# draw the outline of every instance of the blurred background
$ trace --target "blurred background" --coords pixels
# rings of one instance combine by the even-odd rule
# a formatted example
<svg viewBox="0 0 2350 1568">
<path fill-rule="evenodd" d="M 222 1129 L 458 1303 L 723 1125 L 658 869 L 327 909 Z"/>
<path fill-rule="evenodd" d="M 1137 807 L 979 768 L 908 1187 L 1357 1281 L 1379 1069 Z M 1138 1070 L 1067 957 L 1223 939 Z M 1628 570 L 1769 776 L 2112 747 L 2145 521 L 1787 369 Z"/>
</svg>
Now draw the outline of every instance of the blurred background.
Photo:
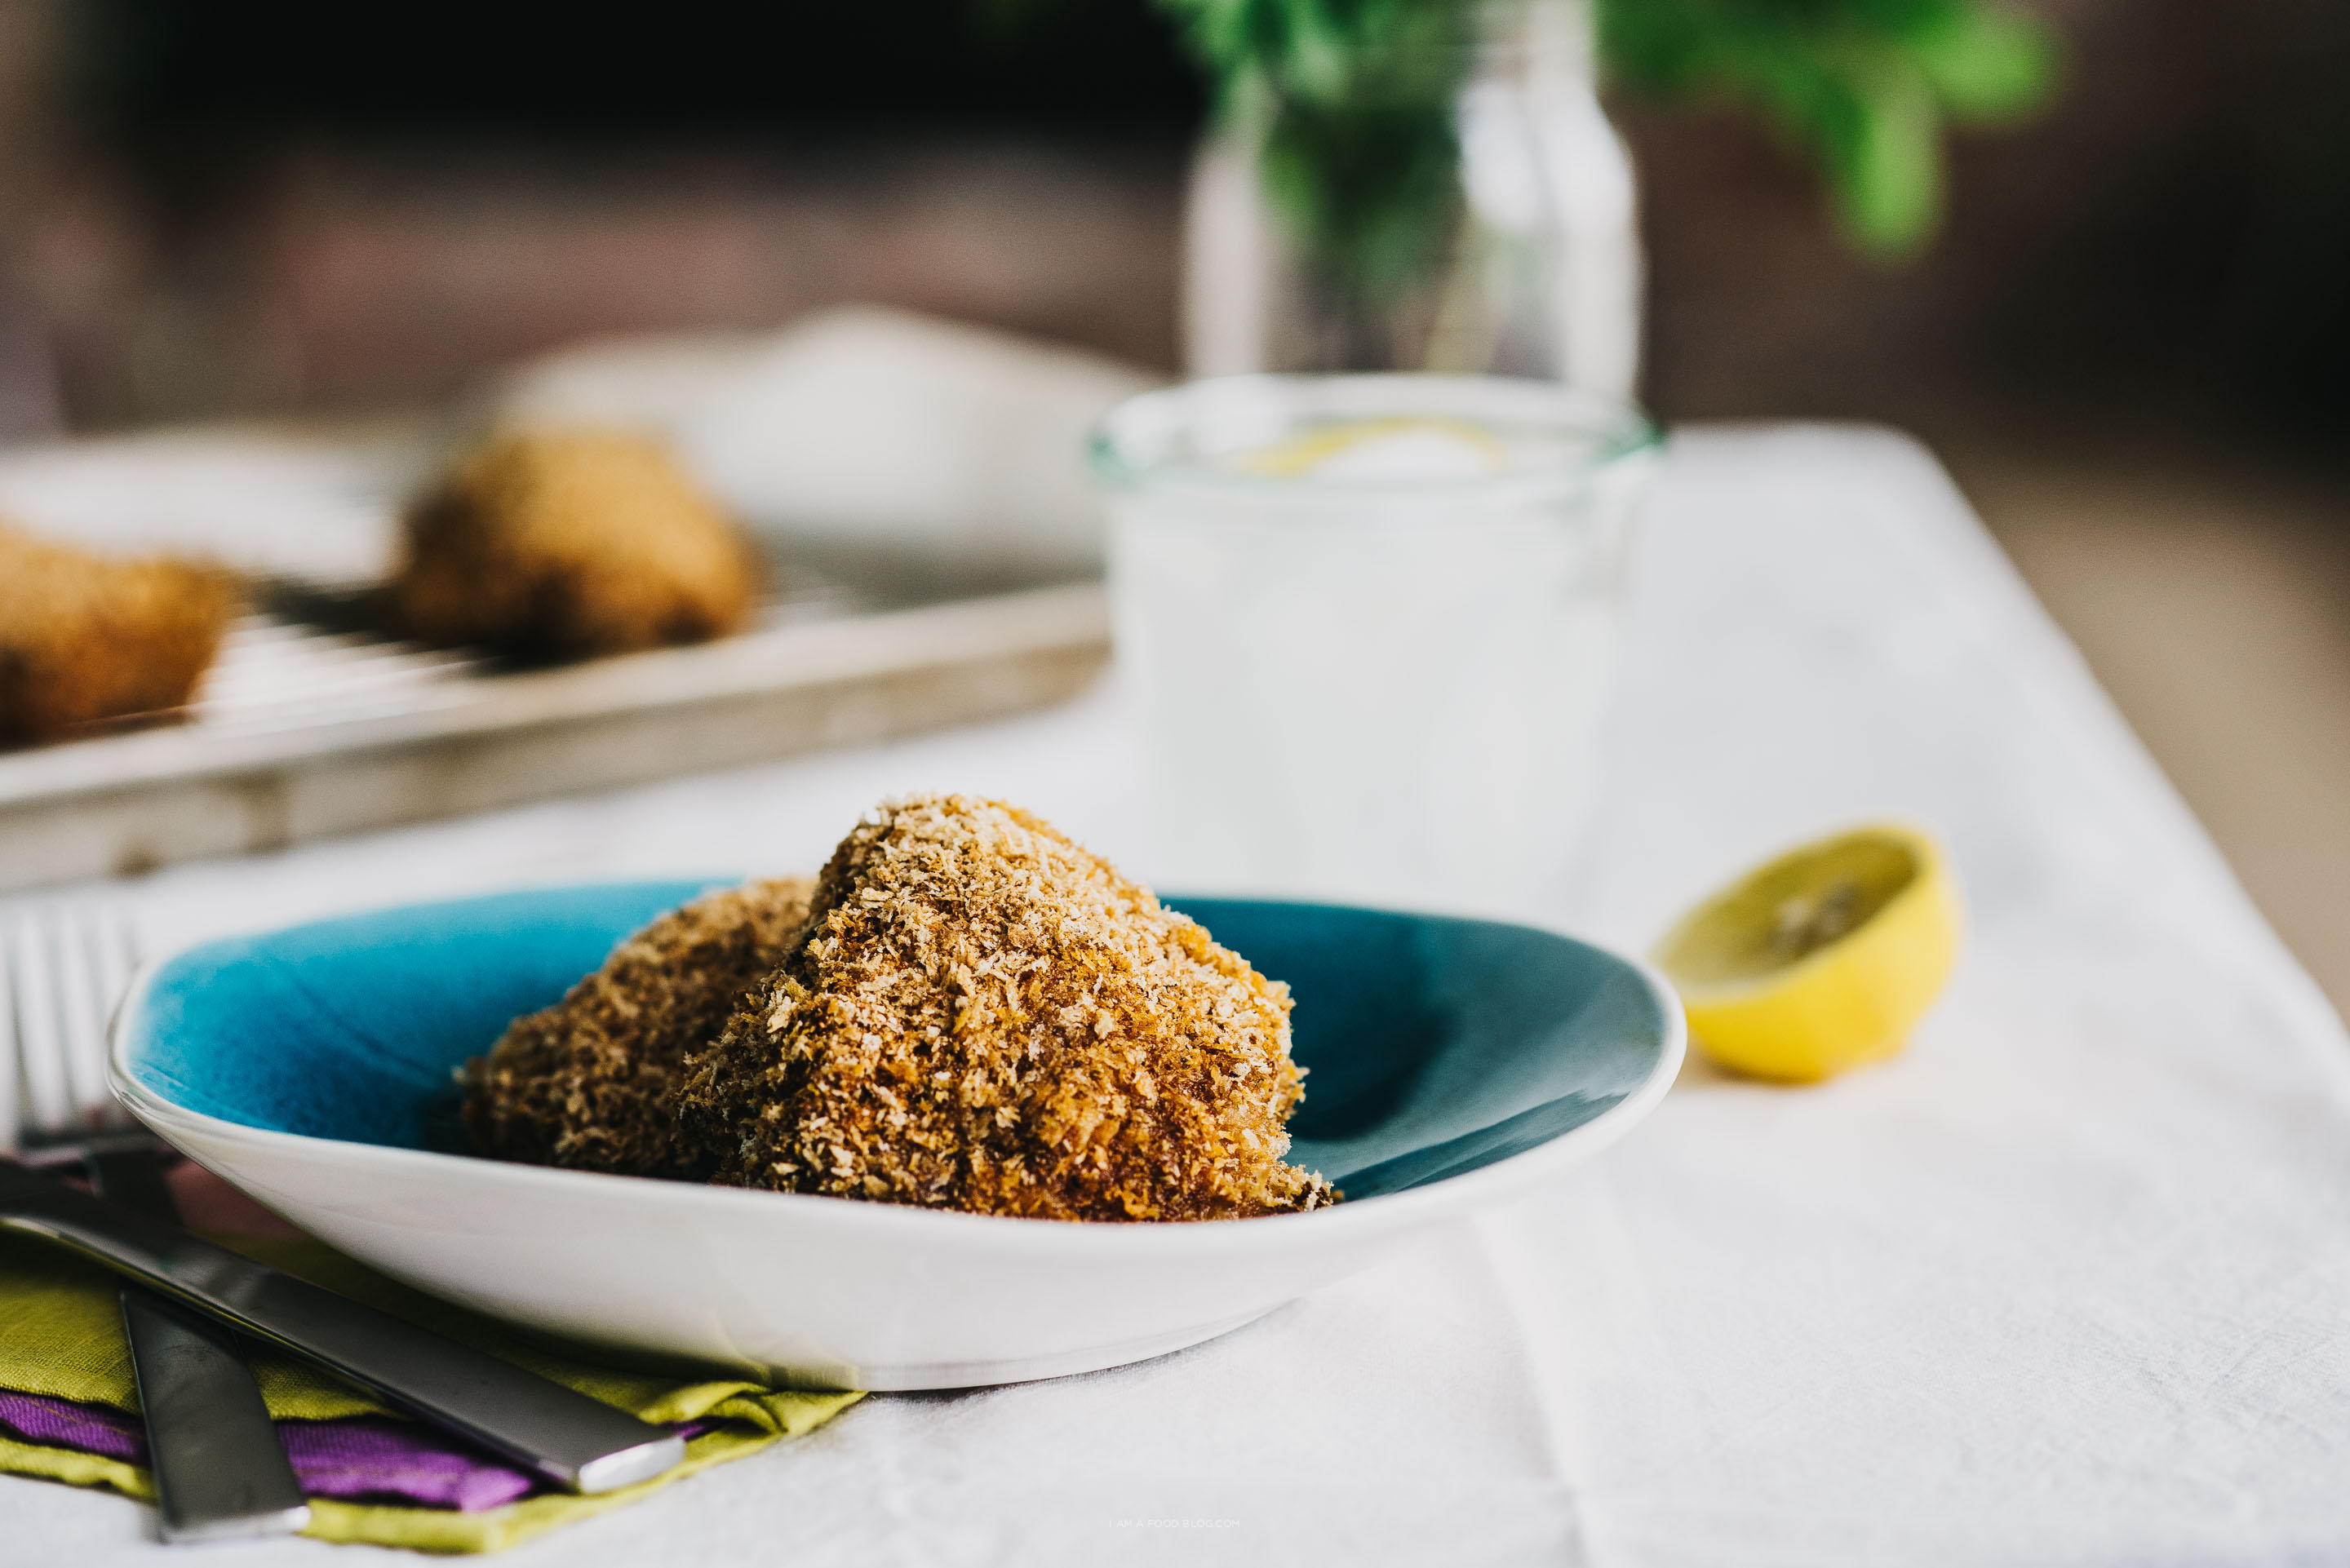
<svg viewBox="0 0 2350 1568">
<path fill-rule="evenodd" d="M 0 436 L 12 441 L 203 419 L 360 421 L 414 416 L 522 356 L 616 331 L 765 327 L 847 301 L 895 305 L 1087 348 L 1166 374 L 1179 368 L 1182 199 L 1207 100 L 1164 16 L 1143 0 L 749 6 L 702 0 L 604 8 L 505 0 L 311 5 L 227 0 L 5 0 L 0 26 Z M 1749 114 L 1610 95 L 1638 175 L 1648 275 L 1643 396 L 1668 421 L 1812 417 L 1891 421 L 1932 443 L 2337 1006 L 2350 996 L 2350 9 L 2336 0 L 2038 0 L 2068 43 L 2062 92 L 2028 125 L 1954 142 L 1946 221 L 1934 244 L 1900 265 L 1864 259 L 1836 233 L 1811 165 Z"/>
</svg>

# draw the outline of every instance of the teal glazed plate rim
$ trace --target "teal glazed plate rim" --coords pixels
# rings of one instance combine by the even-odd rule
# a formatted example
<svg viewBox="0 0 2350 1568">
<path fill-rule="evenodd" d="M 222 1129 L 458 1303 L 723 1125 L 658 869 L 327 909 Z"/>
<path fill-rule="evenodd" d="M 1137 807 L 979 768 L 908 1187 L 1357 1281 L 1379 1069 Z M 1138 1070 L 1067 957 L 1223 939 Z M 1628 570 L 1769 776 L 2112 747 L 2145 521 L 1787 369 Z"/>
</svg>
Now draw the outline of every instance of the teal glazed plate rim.
<svg viewBox="0 0 2350 1568">
<path fill-rule="evenodd" d="M 389 909 L 198 944 L 144 970 L 117 1017 L 109 1066 L 116 1093 L 139 1118 L 205 1166 L 307 1231 L 400 1280 L 563 1342 L 635 1365 L 705 1368 L 785 1386 L 883 1389 L 955 1387 L 1086 1371 L 1161 1354 L 1230 1330 L 1596 1152 L 1630 1128 L 1671 1086 L 1685 1048 L 1679 1000 L 1648 965 L 1544 929 L 1444 916 L 1256 900 L 1166 898 L 1296 995 L 1294 1051 L 1309 1074 L 1289 1158 L 1329 1175 L 1349 1201 L 1305 1214 L 1190 1224 L 1057 1223 L 504 1164 L 463 1152 L 451 1073 L 520 1013 L 551 1003 L 646 919 L 724 881 L 704 878 L 546 888 Z"/>
</svg>

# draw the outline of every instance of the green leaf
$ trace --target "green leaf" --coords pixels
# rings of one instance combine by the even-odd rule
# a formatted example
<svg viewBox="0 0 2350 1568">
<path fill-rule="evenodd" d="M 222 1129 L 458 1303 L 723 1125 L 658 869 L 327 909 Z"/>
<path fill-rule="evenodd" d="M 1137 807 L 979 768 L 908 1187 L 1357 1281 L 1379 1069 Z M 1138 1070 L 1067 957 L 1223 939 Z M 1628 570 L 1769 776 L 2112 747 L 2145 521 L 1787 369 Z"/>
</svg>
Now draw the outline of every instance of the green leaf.
<svg viewBox="0 0 2350 1568">
<path fill-rule="evenodd" d="M 1931 236 L 1942 205 L 1942 122 L 1991 123 L 2012 119 L 2046 101 L 2058 77 L 2059 50 L 2051 30 L 2028 13 L 1987 0 L 1596 0 L 1603 59 L 1615 80 L 1659 97 L 1743 102 L 1812 151 L 1824 171 L 1840 226 L 1862 252 L 1887 260 L 1911 254 Z"/>
<path fill-rule="evenodd" d="M 1996 124 L 2027 113 L 2049 99 L 2060 77 L 2061 51 L 2054 33 L 2035 16 L 2020 11 L 1975 5 L 1950 5 L 1927 29 L 1910 36 L 1908 43 L 1950 118 L 1966 123 Z"/>
<path fill-rule="evenodd" d="M 1837 214 L 1846 232 L 1865 252 L 1881 258 L 1897 258 L 1915 252 L 1930 237 L 1939 215 L 1942 196 L 1940 127 L 1929 80 L 1915 63 L 1889 52 L 1856 74 L 1853 86 L 1856 111 L 1833 170 Z"/>
</svg>

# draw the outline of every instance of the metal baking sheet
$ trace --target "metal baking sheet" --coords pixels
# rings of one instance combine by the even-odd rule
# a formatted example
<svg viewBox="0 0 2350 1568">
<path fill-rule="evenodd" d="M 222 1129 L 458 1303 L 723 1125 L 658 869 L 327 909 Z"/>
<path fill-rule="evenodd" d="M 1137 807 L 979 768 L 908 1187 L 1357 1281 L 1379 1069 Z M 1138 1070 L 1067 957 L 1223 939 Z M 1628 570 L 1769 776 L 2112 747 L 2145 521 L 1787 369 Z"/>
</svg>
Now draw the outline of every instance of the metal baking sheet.
<svg viewBox="0 0 2350 1568">
<path fill-rule="evenodd" d="M 835 586 L 816 584 L 775 606 L 757 629 L 717 642 L 531 670 L 260 612 L 239 622 L 183 720 L 0 754 L 0 891 L 106 874 L 131 874 L 189 858 L 272 849 L 322 836 L 427 820 L 879 739 L 1036 708 L 1076 694 L 1107 658 L 1107 611 L 1098 585 L 1078 584 L 886 608 L 866 608 Z"/>
<path fill-rule="evenodd" d="M 251 601 L 186 712 L 0 753 L 0 892 L 250 851 L 871 741 L 1033 709 L 1076 694 L 1099 671 L 1107 655 L 1107 611 L 1097 582 L 1049 582 L 929 557 L 865 554 L 816 541 L 769 543 L 779 584 L 752 631 L 708 644 L 534 669 L 396 639 L 373 607 L 394 499 L 414 467 L 411 444 L 326 444 L 238 431 L 70 443 L 0 457 L 0 512 L 103 547 L 195 549 L 238 566 L 255 581 Z"/>
</svg>

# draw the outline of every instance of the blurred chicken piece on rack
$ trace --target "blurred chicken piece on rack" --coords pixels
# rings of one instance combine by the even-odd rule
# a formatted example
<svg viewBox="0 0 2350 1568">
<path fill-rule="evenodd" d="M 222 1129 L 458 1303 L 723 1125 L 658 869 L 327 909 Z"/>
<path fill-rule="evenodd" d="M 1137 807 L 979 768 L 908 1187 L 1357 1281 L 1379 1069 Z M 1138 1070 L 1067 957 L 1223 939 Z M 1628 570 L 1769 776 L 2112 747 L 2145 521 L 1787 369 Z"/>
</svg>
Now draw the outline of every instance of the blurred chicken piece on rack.
<svg viewBox="0 0 2350 1568">
<path fill-rule="evenodd" d="M 617 431 L 549 429 L 500 434 L 466 453 L 410 508 L 406 517 L 406 556 L 394 589 L 403 628 L 429 641 L 473 645 L 523 656 L 568 658 L 703 641 L 741 630 L 750 619 L 758 587 L 756 558 L 735 527 L 660 444 L 646 437 Z"/>
<path fill-rule="evenodd" d="M 111 558 L 47 541 L 0 522 L 0 745 L 45 741 L 101 721 L 166 711 L 185 706 L 215 656 L 239 600 L 230 575 L 203 564 L 164 556 Z"/>
</svg>

